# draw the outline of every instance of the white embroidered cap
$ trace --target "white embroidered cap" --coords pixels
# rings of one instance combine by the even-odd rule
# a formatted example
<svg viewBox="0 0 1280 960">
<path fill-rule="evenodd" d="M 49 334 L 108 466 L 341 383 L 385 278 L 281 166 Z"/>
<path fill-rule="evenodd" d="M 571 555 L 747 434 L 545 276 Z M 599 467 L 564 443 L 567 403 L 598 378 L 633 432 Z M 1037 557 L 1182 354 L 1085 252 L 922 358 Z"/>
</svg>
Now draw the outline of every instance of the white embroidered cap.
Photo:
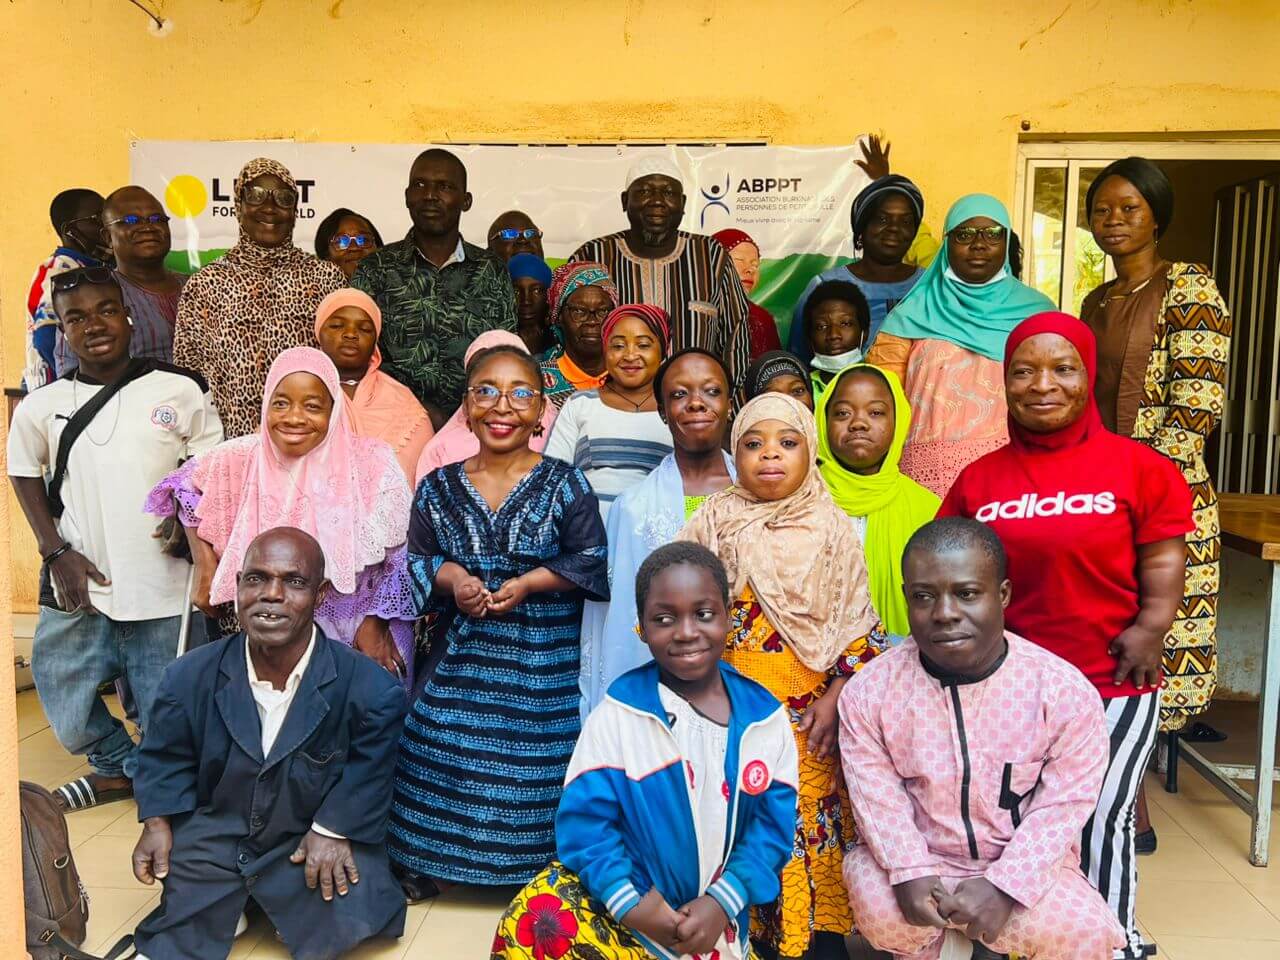
<svg viewBox="0 0 1280 960">
<path fill-rule="evenodd" d="M 637 180 L 650 175 L 660 175 L 668 177 L 682 183 L 683 179 L 679 169 L 671 158 L 664 154 L 649 154 L 639 158 L 629 167 L 624 184 L 624 190 Z"/>
</svg>

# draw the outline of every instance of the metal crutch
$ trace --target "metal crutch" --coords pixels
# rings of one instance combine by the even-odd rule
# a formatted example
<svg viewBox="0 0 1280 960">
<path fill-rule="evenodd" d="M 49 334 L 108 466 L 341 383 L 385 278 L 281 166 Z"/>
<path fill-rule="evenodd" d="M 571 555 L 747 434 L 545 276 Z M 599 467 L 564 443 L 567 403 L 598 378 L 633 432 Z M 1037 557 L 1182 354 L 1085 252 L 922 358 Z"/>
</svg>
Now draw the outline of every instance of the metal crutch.
<svg viewBox="0 0 1280 960">
<path fill-rule="evenodd" d="M 183 608 L 184 612 L 181 622 L 177 645 L 176 658 L 180 658 L 187 650 L 188 639 L 192 609 L 191 597 L 193 589 L 195 566 L 192 562 L 188 575 L 185 590 Z"/>
</svg>

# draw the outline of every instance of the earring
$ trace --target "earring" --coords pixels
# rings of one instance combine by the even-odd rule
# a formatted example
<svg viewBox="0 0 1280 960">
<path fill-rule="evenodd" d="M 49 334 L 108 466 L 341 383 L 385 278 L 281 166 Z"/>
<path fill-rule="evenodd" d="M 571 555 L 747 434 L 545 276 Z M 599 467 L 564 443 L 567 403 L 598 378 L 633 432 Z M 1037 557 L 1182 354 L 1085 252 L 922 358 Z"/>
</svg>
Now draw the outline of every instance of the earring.
<svg viewBox="0 0 1280 960">
<path fill-rule="evenodd" d="M 541 422 L 539 422 L 532 431 L 532 437 L 538 438 L 542 437 L 544 433 L 544 428 Z"/>
<path fill-rule="evenodd" d="M 132 327 L 134 326 L 134 321 L 131 315 L 126 314 L 126 319 L 129 326 Z"/>
</svg>

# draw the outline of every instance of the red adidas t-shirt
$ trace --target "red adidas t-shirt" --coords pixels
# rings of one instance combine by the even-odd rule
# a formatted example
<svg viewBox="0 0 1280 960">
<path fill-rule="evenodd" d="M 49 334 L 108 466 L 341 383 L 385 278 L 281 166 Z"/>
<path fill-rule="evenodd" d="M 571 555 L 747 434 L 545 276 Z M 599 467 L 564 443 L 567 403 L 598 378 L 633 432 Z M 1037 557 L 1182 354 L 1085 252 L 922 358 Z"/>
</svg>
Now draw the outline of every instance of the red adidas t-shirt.
<svg viewBox="0 0 1280 960">
<path fill-rule="evenodd" d="M 1072 662 L 1095 684 L 1103 698 L 1141 694 L 1128 678 L 1119 686 L 1112 681 L 1117 659 L 1107 652 L 1111 641 L 1135 621 L 1138 611 L 1137 546 L 1183 535 L 1193 529 L 1191 492 L 1174 462 L 1137 441 L 1101 431 L 1083 444 L 1066 450 L 1026 454 L 1007 446 L 984 456 L 961 471 L 937 515 L 966 516 L 991 524 L 1007 550 L 1013 597 L 1006 613 L 1007 628 Z"/>
</svg>

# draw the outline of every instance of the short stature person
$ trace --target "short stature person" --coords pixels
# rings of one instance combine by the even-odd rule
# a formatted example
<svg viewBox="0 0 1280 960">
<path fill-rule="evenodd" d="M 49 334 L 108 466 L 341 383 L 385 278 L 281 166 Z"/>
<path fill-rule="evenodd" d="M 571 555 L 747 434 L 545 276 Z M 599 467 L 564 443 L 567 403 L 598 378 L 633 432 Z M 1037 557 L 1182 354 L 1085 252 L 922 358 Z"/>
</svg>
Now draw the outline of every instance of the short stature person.
<svg viewBox="0 0 1280 960">
<path fill-rule="evenodd" d="M 1098 372 L 1095 338 L 1081 320 L 1050 311 L 1027 319 L 1012 332 L 1006 345 L 1005 390 L 1008 399 L 1010 443 L 965 467 L 943 502 L 938 514 L 971 517 L 991 525 L 1008 551 L 1010 573 L 1019 588 L 1007 611 L 1009 627 L 1077 667 L 1091 681 L 1105 706 L 1110 760 L 1096 812 L 1085 828 L 1082 863 L 1088 877 L 1114 909 L 1127 934 L 1127 944 L 1116 960 L 1141 960 L 1146 948 L 1136 921 L 1135 797 L 1157 735 L 1164 640 L 1184 599 L 1186 535 L 1193 530 L 1191 492 L 1172 461 L 1138 441 L 1117 435 L 1103 427 L 1094 392 Z"/>
<path fill-rule="evenodd" d="M 1065 661 L 1004 629 L 1004 611 L 1012 592 L 1001 543 L 990 528 L 974 520 L 951 518 L 926 524 L 909 542 L 903 557 L 903 577 L 912 637 L 873 663 L 841 694 L 841 758 L 858 824 L 859 844 L 846 856 L 844 874 L 858 929 L 873 946 L 902 958 L 937 958 L 948 928 L 1000 952 L 1059 960 L 1107 960 L 1124 939 L 1110 908 L 1080 871 L 1080 831 L 1093 812 L 1107 763 L 1107 734 L 1100 701 L 1085 676 Z"/>
<path fill-rule="evenodd" d="M 733 485 L 708 497 L 677 536 L 711 548 L 725 565 L 731 586 L 730 629 L 723 658 L 738 671 L 766 687 L 786 707 L 800 759 L 792 853 L 781 872 L 781 891 L 775 903 L 754 907 L 751 936 L 757 954 L 766 960 L 846 960 L 844 938 L 853 924 L 840 872 L 843 852 L 855 831 L 836 755 L 837 707 L 841 689 L 889 645 L 870 601 L 864 556 L 852 525 L 827 492 L 817 466 L 817 437 L 813 416 L 799 401 L 781 394 L 766 393 L 748 402 L 737 415 L 730 440 L 738 478 Z"/>
<path fill-rule="evenodd" d="M 390 870 L 384 845 L 396 751 L 406 706 L 403 690 L 387 670 L 316 630 L 312 614 L 325 580 L 323 551 L 313 538 L 293 528 L 274 528 L 253 540 L 237 578 L 237 603 L 246 631 L 194 650 L 167 669 L 141 751 L 135 795 L 144 829 L 133 855 L 134 876 L 145 885 L 163 881 L 161 904 L 137 927 L 136 939 L 142 960 L 223 960 L 229 953 L 240 916 L 251 897 L 263 909 L 293 958 L 332 960 L 372 936 L 401 936 L 406 903 Z"/>
</svg>

